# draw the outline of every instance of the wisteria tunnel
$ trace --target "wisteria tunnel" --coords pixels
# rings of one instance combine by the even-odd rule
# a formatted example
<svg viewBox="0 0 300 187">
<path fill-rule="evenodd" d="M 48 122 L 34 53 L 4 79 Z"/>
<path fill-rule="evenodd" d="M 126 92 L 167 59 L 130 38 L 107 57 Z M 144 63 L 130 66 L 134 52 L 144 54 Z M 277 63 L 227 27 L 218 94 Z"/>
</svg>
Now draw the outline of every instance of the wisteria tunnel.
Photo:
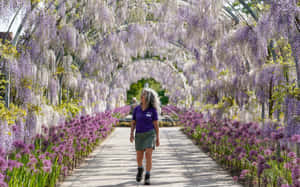
<svg viewBox="0 0 300 187">
<path fill-rule="evenodd" d="M 151 186 L 215 186 L 300 187 L 300 0 L 0 0 L 0 187 L 85 186 L 132 186 L 139 185 L 136 175 L 138 152 L 131 141 L 131 134 L 135 127 L 135 114 L 144 103 L 142 91 L 146 87 L 155 91 L 160 102 L 158 113 L 158 127 L 155 126 L 156 138 L 161 140 L 153 151 L 153 171 L 151 175 Z M 148 168 L 144 180 L 151 173 Z M 134 104 L 132 98 L 138 99 Z"/>
</svg>

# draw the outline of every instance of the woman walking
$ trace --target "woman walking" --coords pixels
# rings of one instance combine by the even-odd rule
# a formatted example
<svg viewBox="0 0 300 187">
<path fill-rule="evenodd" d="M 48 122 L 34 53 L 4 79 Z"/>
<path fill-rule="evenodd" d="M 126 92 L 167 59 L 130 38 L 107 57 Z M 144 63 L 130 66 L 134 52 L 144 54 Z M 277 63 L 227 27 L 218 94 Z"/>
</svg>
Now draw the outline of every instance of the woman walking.
<svg viewBox="0 0 300 187">
<path fill-rule="evenodd" d="M 160 103 L 156 92 L 149 88 L 143 88 L 141 96 L 141 104 L 134 108 L 133 115 L 132 125 L 131 127 L 130 142 L 133 142 L 134 139 L 135 141 L 136 157 L 138 166 L 138 170 L 136 178 L 136 181 L 140 183 L 144 169 L 143 164 L 144 153 L 145 153 L 146 163 L 146 172 L 144 181 L 145 185 L 150 185 L 150 173 L 152 166 L 152 153 L 156 146 L 160 146 L 159 133 L 158 118 L 158 114 L 160 111 Z M 135 137 L 134 134 L 134 129 L 136 129 Z"/>
</svg>

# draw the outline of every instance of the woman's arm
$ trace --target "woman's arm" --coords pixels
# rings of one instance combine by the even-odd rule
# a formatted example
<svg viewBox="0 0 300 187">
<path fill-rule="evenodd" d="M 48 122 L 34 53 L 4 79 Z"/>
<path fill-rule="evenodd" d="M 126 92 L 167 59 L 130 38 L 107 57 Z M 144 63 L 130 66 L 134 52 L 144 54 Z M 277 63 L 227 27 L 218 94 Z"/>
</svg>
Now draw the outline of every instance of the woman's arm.
<svg viewBox="0 0 300 187">
<path fill-rule="evenodd" d="M 160 144 L 159 133 L 159 129 L 158 120 L 157 120 L 153 121 L 153 122 L 156 133 L 156 146 L 159 146 Z"/>
<path fill-rule="evenodd" d="M 136 125 L 136 121 L 134 120 L 132 120 L 131 127 L 130 140 L 130 142 L 133 142 L 134 138 L 134 132 Z"/>
</svg>

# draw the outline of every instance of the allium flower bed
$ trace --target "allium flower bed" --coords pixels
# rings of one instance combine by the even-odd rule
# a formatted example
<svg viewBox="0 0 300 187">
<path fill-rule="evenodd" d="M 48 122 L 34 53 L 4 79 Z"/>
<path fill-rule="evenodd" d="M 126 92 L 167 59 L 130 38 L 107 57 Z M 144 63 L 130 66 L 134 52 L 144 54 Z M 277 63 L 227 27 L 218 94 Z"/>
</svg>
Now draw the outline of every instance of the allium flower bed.
<svg viewBox="0 0 300 187">
<path fill-rule="evenodd" d="M 184 126 L 184 132 L 194 139 L 202 148 L 205 151 L 209 152 L 209 155 L 224 167 L 230 170 L 234 175 L 239 174 L 233 177 L 234 180 L 238 180 L 246 186 L 278 186 L 287 187 L 291 186 L 296 187 L 300 187 L 300 159 L 292 149 L 295 144 L 300 143 L 300 135 L 294 135 L 289 138 L 285 137 L 284 129 L 277 129 L 276 131 L 272 132 L 270 137 L 264 137 L 261 129 L 257 123 L 243 123 L 236 121 L 225 120 L 221 121 L 213 120 L 215 119 L 204 120 L 203 115 L 195 112 L 190 111 L 184 113 L 180 116 L 181 122 Z"/>
<path fill-rule="evenodd" d="M 78 165 L 80 161 L 90 153 L 100 141 L 106 137 L 112 130 L 113 124 L 117 123 L 117 119 L 113 117 L 111 112 L 107 112 L 105 113 L 100 113 L 93 117 L 91 116 L 84 116 L 79 119 L 75 119 L 57 126 L 49 128 L 43 127 L 43 135 L 37 135 L 34 139 L 32 144 L 26 144 L 22 141 L 18 140 L 13 143 L 14 148 L 14 152 L 6 153 L 0 148 L 0 187 L 11 186 L 32 186 L 36 187 L 49 186 L 55 186 L 57 181 L 67 175 L 72 169 Z"/>
<path fill-rule="evenodd" d="M 162 113 L 170 116 L 175 119 L 179 118 L 178 117 L 179 112 L 180 114 L 180 109 L 177 107 L 173 105 L 165 105 L 167 106 L 162 106 Z"/>
<path fill-rule="evenodd" d="M 125 106 L 117 108 L 116 107 L 113 111 L 114 117 L 118 118 L 118 119 L 126 117 L 128 115 L 129 115 L 131 107 L 130 109 L 130 105 L 125 105 Z"/>
</svg>

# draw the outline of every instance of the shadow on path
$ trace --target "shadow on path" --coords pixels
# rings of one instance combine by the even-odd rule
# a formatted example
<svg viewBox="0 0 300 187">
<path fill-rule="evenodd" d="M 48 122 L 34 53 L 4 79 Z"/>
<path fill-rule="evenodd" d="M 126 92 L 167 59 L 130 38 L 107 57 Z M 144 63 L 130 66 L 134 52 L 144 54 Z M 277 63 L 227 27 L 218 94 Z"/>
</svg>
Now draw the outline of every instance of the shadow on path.
<svg viewBox="0 0 300 187">
<path fill-rule="evenodd" d="M 221 168 L 210 158 L 196 146 L 177 128 L 160 128 L 161 147 L 156 148 L 153 154 L 153 165 L 151 173 L 151 186 L 164 187 L 196 187 L 241 186 L 234 183 L 230 175 Z M 114 132 L 97 148 L 80 168 L 74 170 L 73 174 L 67 178 L 60 186 L 63 187 L 83 187 L 87 186 L 96 187 L 111 187 L 144 186 L 143 181 L 138 184 L 135 180 L 137 169 L 134 144 L 129 143 L 129 138 L 130 128 L 116 128 Z"/>
</svg>

